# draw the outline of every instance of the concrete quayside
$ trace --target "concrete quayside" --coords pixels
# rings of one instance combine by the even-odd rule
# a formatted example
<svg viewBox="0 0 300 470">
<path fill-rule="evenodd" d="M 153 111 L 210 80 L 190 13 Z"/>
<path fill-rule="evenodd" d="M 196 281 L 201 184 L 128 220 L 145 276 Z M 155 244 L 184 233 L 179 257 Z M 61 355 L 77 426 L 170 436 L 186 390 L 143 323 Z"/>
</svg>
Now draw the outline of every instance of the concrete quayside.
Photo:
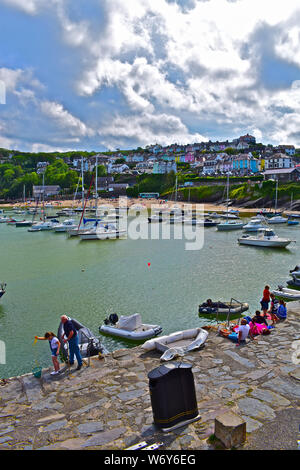
<svg viewBox="0 0 300 470">
<path fill-rule="evenodd" d="M 189 353 L 182 361 L 191 364 L 194 378 L 200 419 L 190 424 L 169 432 L 163 432 L 153 424 L 153 412 L 150 399 L 148 373 L 160 364 L 160 354 L 155 351 L 146 353 L 138 346 L 132 349 L 124 349 L 112 352 L 103 359 L 93 358 L 89 367 L 85 366 L 78 372 L 66 368 L 57 376 L 50 376 L 51 369 L 44 369 L 39 380 L 32 373 L 0 381 L 0 449 L 50 450 L 69 449 L 121 450 L 142 441 L 150 444 L 160 442 L 164 450 L 204 450 L 218 448 L 225 448 L 223 443 L 215 437 L 215 425 L 231 417 L 246 427 L 245 440 L 236 448 L 243 449 L 296 449 L 299 436 L 300 414 L 299 402 L 300 394 L 300 329 L 299 324 L 300 302 L 288 303 L 288 317 L 286 321 L 276 325 L 269 336 L 260 336 L 254 341 L 249 340 L 245 346 L 238 347 L 227 339 L 219 336 L 214 328 L 210 329 L 204 349 Z"/>
</svg>

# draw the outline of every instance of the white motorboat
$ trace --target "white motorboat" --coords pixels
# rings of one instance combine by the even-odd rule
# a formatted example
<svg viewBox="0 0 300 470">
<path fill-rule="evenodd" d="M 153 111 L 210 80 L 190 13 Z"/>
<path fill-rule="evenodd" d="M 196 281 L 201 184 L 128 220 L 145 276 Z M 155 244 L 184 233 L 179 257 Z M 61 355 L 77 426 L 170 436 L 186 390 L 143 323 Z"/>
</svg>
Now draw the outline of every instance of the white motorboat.
<svg viewBox="0 0 300 470">
<path fill-rule="evenodd" d="M 285 217 L 283 217 L 279 215 L 277 216 L 271 217 L 268 221 L 269 224 L 276 224 L 287 223 L 288 219 Z"/>
<path fill-rule="evenodd" d="M 154 337 L 158 335 L 162 332 L 162 327 L 158 325 L 148 324 L 143 324 L 140 314 L 137 313 L 129 316 L 121 316 L 120 318 L 115 314 L 111 314 L 108 318 L 104 320 L 104 324 L 99 327 L 99 332 L 107 335 L 114 336 L 134 341 L 144 341 Z"/>
<path fill-rule="evenodd" d="M 33 224 L 28 230 L 30 232 L 42 231 L 46 231 L 53 230 L 57 222 L 55 219 L 53 219 L 49 221 L 38 222 Z"/>
<path fill-rule="evenodd" d="M 267 228 L 263 228 L 258 230 L 257 235 L 244 235 L 237 240 L 240 244 L 257 246 L 264 247 L 275 247 L 282 248 L 288 246 L 293 240 L 278 237 L 272 229 Z"/>
<path fill-rule="evenodd" d="M 83 233 L 79 235 L 82 241 L 83 240 L 97 240 L 114 239 L 122 237 L 120 236 L 124 236 L 127 234 L 127 230 L 123 229 L 119 229 L 113 224 L 98 224 L 98 225 L 90 230 L 88 230 Z"/>
<path fill-rule="evenodd" d="M 0 223 L 6 223 L 12 218 L 5 216 L 1 217 L 0 218 Z"/>
<path fill-rule="evenodd" d="M 141 347 L 144 351 L 150 351 L 156 349 L 163 354 L 160 359 L 163 360 L 170 360 L 178 356 L 183 356 L 188 353 L 194 350 L 201 348 L 204 344 L 206 340 L 208 335 L 207 331 L 201 328 L 195 328 L 182 331 L 175 332 L 169 335 L 160 337 L 146 341 Z"/>
<path fill-rule="evenodd" d="M 241 219 L 236 214 L 229 212 L 231 211 L 227 212 L 225 211 L 219 216 L 222 218 L 237 220 Z"/>
<path fill-rule="evenodd" d="M 75 221 L 74 219 L 66 219 L 60 224 L 55 224 L 54 229 L 55 232 L 65 232 L 69 229 L 74 229 L 78 227 L 78 225 Z"/>
<path fill-rule="evenodd" d="M 70 237 L 79 236 L 79 235 L 84 233 L 93 229 L 97 225 L 94 223 L 85 223 L 87 224 L 82 224 L 79 228 L 79 225 L 78 225 L 74 228 L 68 228 L 67 231 L 67 235 Z"/>
<path fill-rule="evenodd" d="M 251 219 L 247 224 L 243 226 L 243 229 L 247 232 L 257 232 L 259 229 L 264 228 L 265 228 L 265 226 L 260 218 L 253 218 L 255 219 Z"/>
<path fill-rule="evenodd" d="M 277 297 L 284 300 L 290 300 L 295 301 L 300 300 L 300 291 L 298 290 L 293 289 L 285 288 L 279 285 L 277 290 L 273 290 L 272 293 Z"/>
</svg>

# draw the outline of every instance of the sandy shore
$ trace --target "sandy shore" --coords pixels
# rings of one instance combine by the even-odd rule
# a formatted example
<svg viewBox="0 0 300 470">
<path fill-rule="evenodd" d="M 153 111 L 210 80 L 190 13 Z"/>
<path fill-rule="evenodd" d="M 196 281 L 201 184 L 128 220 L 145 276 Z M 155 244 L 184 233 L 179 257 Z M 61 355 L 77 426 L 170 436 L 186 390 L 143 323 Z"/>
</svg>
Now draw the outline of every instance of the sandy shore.
<svg viewBox="0 0 300 470">
<path fill-rule="evenodd" d="M 181 207 L 182 209 L 190 207 L 195 210 L 202 210 L 204 205 L 204 212 L 220 212 L 226 210 L 226 205 L 222 205 L 209 203 L 195 203 L 167 201 L 162 204 L 161 205 L 157 199 L 151 199 L 147 200 L 138 198 L 127 199 L 124 197 L 119 200 L 105 199 L 104 198 L 98 199 L 98 207 L 105 206 L 114 206 L 112 207 L 125 206 L 131 207 L 134 205 L 142 205 L 149 209 L 153 206 L 159 208 L 166 208 Z M 47 201 L 47 205 L 52 205 L 55 209 L 66 208 L 81 208 L 81 201 L 74 202 L 73 200 L 53 201 Z M 230 206 L 230 209 L 239 210 L 241 214 L 247 214 L 256 213 L 264 208 L 246 208 L 235 206 Z M 90 200 L 85 208 L 89 208 L 95 206 L 95 200 Z M 13 207 L 12 206 L 11 204 L 1 204 L 0 208 L 4 209 Z M 24 204 L 20 202 L 13 205 L 15 207 L 24 207 Z M 293 213 L 300 214 L 300 211 L 291 211 L 287 210 L 285 213 Z M 26 207 L 35 207 L 35 203 L 33 203 Z"/>
</svg>

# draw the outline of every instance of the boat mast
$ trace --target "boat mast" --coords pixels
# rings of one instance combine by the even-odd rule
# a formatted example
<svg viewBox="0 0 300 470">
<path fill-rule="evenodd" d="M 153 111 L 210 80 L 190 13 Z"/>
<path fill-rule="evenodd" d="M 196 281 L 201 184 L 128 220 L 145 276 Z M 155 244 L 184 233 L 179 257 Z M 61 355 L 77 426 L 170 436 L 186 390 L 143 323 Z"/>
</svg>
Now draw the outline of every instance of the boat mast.
<svg viewBox="0 0 300 470">
<path fill-rule="evenodd" d="M 278 179 L 276 179 L 276 186 L 275 201 L 275 212 L 277 211 L 277 207 L 278 191 Z"/>
<path fill-rule="evenodd" d="M 96 155 L 96 182 L 95 186 L 96 192 L 96 223 L 97 225 L 98 208 L 98 186 L 97 182 L 98 176 L 98 155 Z"/>
<path fill-rule="evenodd" d="M 229 172 L 227 175 L 227 199 L 226 203 L 227 207 L 227 224 L 228 222 L 228 213 L 229 209 L 228 205 L 229 195 Z"/>
<path fill-rule="evenodd" d="M 45 223 L 45 203 L 44 205 L 45 201 L 44 200 L 45 186 L 44 182 L 45 178 L 45 171 L 43 171 L 43 192 L 42 190 L 43 194 L 43 220 Z"/>
<path fill-rule="evenodd" d="M 83 155 L 81 161 L 81 165 L 82 181 L 82 211 L 84 208 L 84 177 L 83 160 Z"/>
<path fill-rule="evenodd" d="M 176 173 L 176 177 L 175 192 L 175 200 L 177 203 L 177 185 L 178 177 Z"/>
</svg>

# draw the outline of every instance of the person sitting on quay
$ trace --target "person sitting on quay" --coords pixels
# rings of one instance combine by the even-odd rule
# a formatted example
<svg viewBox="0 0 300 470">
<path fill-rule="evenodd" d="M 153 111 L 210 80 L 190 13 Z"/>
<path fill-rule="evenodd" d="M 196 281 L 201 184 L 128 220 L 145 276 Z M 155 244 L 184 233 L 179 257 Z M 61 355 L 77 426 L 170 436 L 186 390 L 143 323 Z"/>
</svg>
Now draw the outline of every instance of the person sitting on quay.
<svg viewBox="0 0 300 470">
<path fill-rule="evenodd" d="M 272 326 L 278 321 L 278 317 L 276 315 L 279 305 L 279 303 L 274 294 L 271 293 L 270 295 L 271 301 L 270 308 L 268 312 L 270 314 L 272 322 Z"/>
<path fill-rule="evenodd" d="M 254 336 L 266 334 L 270 334 L 270 330 L 268 326 L 267 320 L 265 318 L 260 312 L 261 311 L 257 310 L 254 316 L 249 323 L 250 331 L 251 335 Z"/>
<path fill-rule="evenodd" d="M 239 326 L 237 325 L 233 327 L 231 327 L 231 331 L 225 330 L 220 330 L 220 332 L 221 336 L 225 337 L 231 340 L 236 343 L 237 343 L 236 346 L 240 346 L 242 344 L 246 344 L 246 340 L 249 335 L 252 340 L 254 340 L 255 339 L 252 334 L 250 330 L 250 326 L 248 325 L 247 321 L 244 317 L 241 321 L 241 325 Z"/>
<path fill-rule="evenodd" d="M 287 318 L 287 310 L 285 302 L 281 299 L 279 302 L 279 306 L 276 313 L 276 318 L 277 316 L 278 320 L 283 321 Z"/>
</svg>

